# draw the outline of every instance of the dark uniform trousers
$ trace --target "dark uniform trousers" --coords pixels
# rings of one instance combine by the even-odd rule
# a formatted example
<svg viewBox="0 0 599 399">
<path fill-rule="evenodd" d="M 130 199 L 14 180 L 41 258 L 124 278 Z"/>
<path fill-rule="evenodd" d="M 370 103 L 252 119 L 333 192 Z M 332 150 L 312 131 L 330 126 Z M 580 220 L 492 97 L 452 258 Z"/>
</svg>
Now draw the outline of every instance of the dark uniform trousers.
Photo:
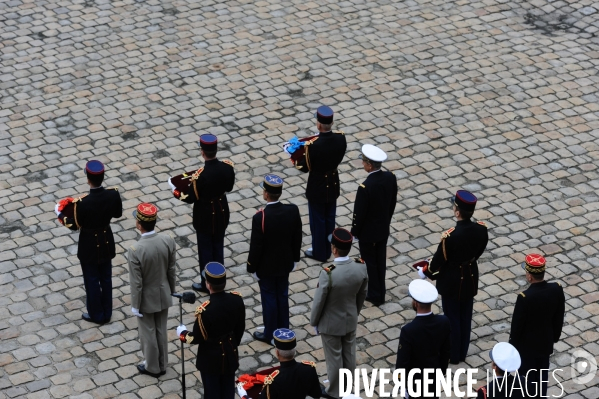
<svg viewBox="0 0 599 399">
<path fill-rule="evenodd" d="M 295 360 L 281 361 L 278 375 L 274 373 L 270 375 L 274 377 L 271 383 L 265 386 L 260 393 L 259 399 L 304 399 L 308 396 L 315 398 L 321 397 L 321 388 L 314 362 L 298 362 Z"/>
<path fill-rule="evenodd" d="M 196 309 L 193 331 L 184 331 L 179 338 L 187 343 L 198 346 L 197 352 L 196 367 L 200 373 L 204 387 L 204 399 L 233 399 L 235 395 L 235 373 L 239 366 L 238 347 L 241 341 L 245 328 L 245 306 L 239 293 L 220 292 L 211 294 L 209 301 L 206 301 Z"/>
<path fill-rule="evenodd" d="M 289 302 L 288 298 L 289 274 L 294 266 L 294 262 L 298 262 L 300 258 L 302 234 L 302 224 L 299 209 L 296 205 L 277 202 L 268 204 L 264 209 L 257 212 L 252 219 L 252 230 L 247 265 L 247 273 L 256 273 L 259 280 L 264 326 L 264 334 L 266 339 L 271 340 L 275 330 L 279 328 L 289 328 Z"/>
<path fill-rule="evenodd" d="M 364 182 L 359 185 L 354 206 L 353 219 L 351 233 L 359 239 L 360 256 L 366 263 L 369 278 L 367 299 L 375 303 L 384 303 L 386 290 L 385 284 L 386 266 L 386 253 L 387 241 L 390 234 L 390 225 L 397 201 L 398 186 L 396 176 L 391 172 L 379 170 L 370 173 Z"/>
<path fill-rule="evenodd" d="M 233 189 L 235 181 L 235 174 L 232 162 L 227 160 L 221 161 L 217 159 L 205 161 L 205 165 L 196 172 L 187 191 L 178 197 L 181 201 L 193 204 L 193 226 L 196 231 L 201 282 L 201 287 L 206 288 L 204 279 L 201 275 L 207 263 L 212 262 L 218 262 L 224 265 L 224 238 L 230 215 L 226 193 Z"/>
<path fill-rule="evenodd" d="M 340 182 L 337 168 L 342 161 L 347 147 L 346 138 L 342 132 L 322 132 L 315 138 L 305 143 L 305 156 L 295 162 L 296 168 L 305 173 L 309 173 L 306 191 L 306 197 L 308 201 L 309 219 L 312 238 L 312 247 L 313 257 L 318 260 L 324 262 L 331 256 L 331 248 L 328 237 L 335 228 L 336 206 L 337 199 L 340 195 Z"/>
<path fill-rule="evenodd" d="M 561 284 L 543 281 L 529 285 L 528 289 L 518 295 L 513 313 L 509 342 L 517 349 L 520 354 L 522 363 L 518 373 L 522 381 L 526 381 L 529 397 L 534 398 L 546 396 L 547 391 L 548 371 L 543 369 L 548 369 L 554 344 L 558 342 L 560 338 L 564 321 L 565 307 L 565 298 Z"/>
<path fill-rule="evenodd" d="M 65 226 L 72 230 L 80 230 L 77 255 L 80 260 L 86 294 L 86 305 L 88 313 L 93 321 L 104 322 L 110 320 L 112 313 L 112 302 L 111 259 L 115 257 L 116 251 L 113 233 L 110 227 L 110 222 L 112 218 L 122 217 L 122 201 L 116 188 L 105 189 L 101 187 L 91 189 L 89 194 L 76 201 L 73 219 L 62 214 L 59 215 Z"/>
<path fill-rule="evenodd" d="M 483 253 L 488 242 L 488 234 L 486 226 L 481 222 L 474 222 L 470 220 L 462 220 L 457 222 L 455 228 L 450 229 L 442 234 L 442 239 L 425 274 L 436 282 L 437 289 L 442 298 L 443 313 L 449 318 L 451 325 L 451 341 L 450 362 L 455 364 L 465 360 L 469 347 L 474 298 L 477 294 L 479 274 L 477 260 Z"/>
</svg>

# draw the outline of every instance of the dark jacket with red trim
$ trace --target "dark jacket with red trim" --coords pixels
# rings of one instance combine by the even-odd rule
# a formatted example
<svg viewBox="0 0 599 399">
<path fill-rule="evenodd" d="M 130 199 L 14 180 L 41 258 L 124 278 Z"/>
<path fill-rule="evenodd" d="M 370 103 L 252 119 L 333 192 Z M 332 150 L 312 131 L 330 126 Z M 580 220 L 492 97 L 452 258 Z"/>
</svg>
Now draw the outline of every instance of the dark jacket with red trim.
<svg viewBox="0 0 599 399">
<path fill-rule="evenodd" d="M 553 345 L 559 341 L 564 321 L 565 309 L 565 298 L 563 290 L 559 283 L 543 281 L 538 283 L 531 284 L 529 288 L 518 295 L 513 313 L 509 342 L 518 350 L 521 355 L 538 356 L 549 356 L 553 351 Z"/>
<path fill-rule="evenodd" d="M 189 344 L 198 345 L 196 366 L 199 371 L 218 375 L 234 373 L 238 368 L 238 350 L 245 328 L 245 308 L 242 297 L 238 293 L 220 292 L 211 294 L 209 301 L 205 302 L 196 309 L 196 317 L 192 333 L 184 330 L 181 334 L 180 339 Z"/>
<path fill-rule="evenodd" d="M 311 364 L 307 364 L 293 360 L 281 362 L 279 372 L 273 379 L 271 383 L 260 392 L 259 399 L 304 399 L 308 396 L 315 398 L 321 397 L 321 389 L 317 373 L 315 367 L 312 362 L 306 362 Z"/>
<path fill-rule="evenodd" d="M 252 230 L 250 242 L 250 248 L 247 263 L 247 272 L 252 273 L 257 273 L 258 277 L 273 276 L 287 276 L 294 267 L 294 262 L 299 262 L 302 242 L 302 222 L 297 205 L 278 203 L 268 205 L 263 209 L 255 214 L 252 219 Z"/>
<path fill-rule="evenodd" d="M 116 188 L 107 188 L 100 187 L 98 188 L 90 189 L 90 193 L 76 202 L 75 207 L 75 214 L 73 218 L 65 217 L 62 213 L 58 216 L 69 229 L 74 230 L 80 230 L 78 246 L 77 257 L 83 262 L 100 262 L 109 260 L 115 257 L 116 253 L 114 237 L 110 225 L 111 218 L 118 218 L 122 216 L 122 203 L 120 195 Z"/>
<path fill-rule="evenodd" d="M 217 159 L 213 159 L 205 162 L 204 166 L 197 178 L 193 180 L 186 192 L 181 194 L 178 198 L 182 201 L 188 203 L 193 203 L 193 227 L 198 231 L 207 234 L 211 234 L 220 235 L 224 234 L 229 222 L 230 214 L 226 193 L 232 191 L 235 183 L 235 172 L 232 162 L 228 161 L 221 161 Z"/>
<path fill-rule="evenodd" d="M 443 233 L 441 241 L 425 273 L 432 280 L 437 280 L 436 288 L 443 297 L 464 300 L 472 299 L 477 294 L 479 274 L 477 261 L 486 248 L 488 241 L 487 227 L 481 222 L 474 222 L 470 220 L 458 221 L 454 228 Z"/>
<path fill-rule="evenodd" d="M 340 195 L 340 186 L 339 173 L 337 169 L 344 157 L 347 146 L 346 138 L 343 133 L 324 132 L 320 134 L 315 138 L 306 143 L 304 156 L 295 163 L 296 168 L 305 173 L 309 173 L 306 191 L 306 196 L 309 201 L 316 203 L 327 203 L 334 202 Z"/>
</svg>

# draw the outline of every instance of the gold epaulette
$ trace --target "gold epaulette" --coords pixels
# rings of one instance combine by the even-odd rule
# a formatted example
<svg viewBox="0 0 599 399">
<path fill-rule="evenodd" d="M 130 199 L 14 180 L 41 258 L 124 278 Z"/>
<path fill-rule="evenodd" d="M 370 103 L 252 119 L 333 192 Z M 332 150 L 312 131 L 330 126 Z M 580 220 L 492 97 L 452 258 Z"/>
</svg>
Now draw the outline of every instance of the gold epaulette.
<svg viewBox="0 0 599 399">
<path fill-rule="evenodd" d="M 525 297 L 524 291 L 523 293 L 522 291 L 519 295 L 523 297 Z"/>
<path fill-rule="evenodd" d="M 303 364 L 308 365 L 312 367 L 316 367 L 316 366 L 315 362 L 311 361 L 304 360 L 304 361 L 300 362 Z"/>
<path fill-rule="evenodd" d="M 87 196 L 89 194 L 85 194 L 77 198 L 73 199 L 72 203 L 80 202 L 83 198 Z"/>
<path fill-rule="evenodd" d="M 114 187 L 107 188 L 113 190 L 118 191 L 118 187 L 114 186 L 116 187 Z"/>
<path fill-rule="evenodd" d="M 307 146 L 315 142 L 319 137 L 318 136 L 310 140 L 305 142 L 304 145 Z"/>
<path fill-rule="evenodd" d="M 190 180 L 192 181 L 197 180 L 201 173 L 203 172 L 204 168 L 205 167 L 201 167 L 191 176 Z"/>
<path fill-rule="evenodd" d="M 223 160 L 222 162 L 232 167 L 234 167 L 234 163 L 231 161 L 227 159 Z"/>
<path fill-rule="evenodd" d="M 336 266 L 334 264 L 327 267 L 324 267 L 323 270 L 328 273 L 330 273 L 334 270 Z"/>
<path fill-rule="evenodd" d="M 442 233 L 441 237 L 443 238 L 441 239 L 445 239 L 449 237 L 450 237 L 450 235 L 455 229 L 455 227 L 453 227 Z"/>
<path fill-rule="evenodd" d="M 558 285 L 558 286 L 562 287 L 561 284 L 562 283 L 556 282 Z"/>
<path fill-rule="evenodd" d="M 334 131 L 333 132 L 333 133 L 340 134 L 344 135 L 345 133 L 341 130 L 336 130 Z"/>
<path fill-rule="evenodd" d="M 364 264 L 365 262 L 362 258 L 356 257 L 355 256 L 354 260 L 356 263 L 360 263 Z"/>
<path fill-rule="evenodd" d="M 486 222 L 481 221 L 477 221 L 478 224 L 483 226 L 486 227 L 487 227 L 485 223 Z"/>
<path fill-rule="evenodd" d="M 196 308 L 195 315 L 196 316 L 200 315 L 203 311 L 205 311 L 207 306 L 209 305 L 210 301 L 208 300 L 206 301 Z"/>
<path fill-rule="evenodd" d="M 271 374 L 266 377 L 264 381 L 264 385 L 271 385 L 274 379 L 280 372 L 278 369 L 274 371 Z"/>
<path fill-rule="evenodd" d="M 241 298 L 242 296 L 242 294 L 236 291 L 232 291 L 229 293 L 240 296 Z"/>
<path fill-rule="evenodd" d="M 364 184 L 360 184 L 359 186 L 363 188 L 366 188 Z"/>
</svg>

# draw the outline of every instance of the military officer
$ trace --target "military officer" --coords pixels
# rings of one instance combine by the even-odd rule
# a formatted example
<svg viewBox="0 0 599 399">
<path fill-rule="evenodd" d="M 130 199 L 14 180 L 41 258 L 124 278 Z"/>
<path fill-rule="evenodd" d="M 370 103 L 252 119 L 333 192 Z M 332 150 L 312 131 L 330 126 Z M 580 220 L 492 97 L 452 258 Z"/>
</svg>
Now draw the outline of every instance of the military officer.
<svg viewBox="0 0 599 399">
<path fill-rule="evenodd" d="M 471 219 L 478 199 L 471 193 L 465 190 L 458 190 L 455 196 L 450 199 L 452 203 L 454 216 L 457 220 L 457 225 L 442 234 L 441 242 L 429 264 L 419 269 L 419 275 L 423 278 L 427 277 L 437 281 L 436 286 L 442 297 L 442 305 L 444 313 L 449 319 L 451 324 L 451 347 L 450 364 L 457 364 L 466 358 L 470 341 L 471 325 L 473 309 L 473 298 L 477 295 L 479 274 L 477 261 L 484 251 L 488 241 L 488 234 L 486 225 L 482 222 L 473 222 Z"/>
<path fill-rule="evenodd" d="M 360 258 L 351 259 L 348 255 L 354 238 L 349 231 L 341 228 L 336 228 L 329 238 L 335 259 L 332 265 L 326 267 L 321 271 L 312 306 L 310 323 L 321 335 L 330 385 L 321 395 L 327 398 L 339 398 L 339 369 L 344 368 L 354 371 L 356 364 L 356 333 L 358 316 L 365 300 L 368 277 L 366 267 Z"/>
<path fill-rule="evenodd" d="M 171 294 L 175 292 L 175 279 L 176 245 L 174 239 L 166 234 L 157 234 L 154 229 L 156 224 L 158 209 L 154 204 L 142 203 L 133 212 L 136 222 L 136 228 L 141 232 L 141 237 L 138 242 L 130 247 L 128 254 L 129 277 L 131 289 L 131 298 L 132 314 L 138 317 L 138 328 L 142 352 L 145 358 L 145 363 L 137 366 L 138 370 L 142 373 L 158 378 L 166 373 L 166 367 L 168 363 L 167 334 L 168 309 L 172 304 Z"/>
<path fill-rule="evenodd" d="M 387 154 L 379 148 L 370 144 L 364 144 L 362 148 L 362 162 L 364 169 L 368 174 L 367 179 L 359 185 L 354 206 L 353 221 L 351 232 L 359 241 L 360 256 L 365 262 L 367 268 L 369 280 L 366 300 L 378 306 L 385 302 L 386 251 L 388 238 L 390 233 L 390 225 L 397 201 L 397 179 L 393 173 L 381 170 L 381 163 L 387 159 Z"/>
<path fill-rule="evenodd" d="M 74 217 L 68 217 L 60 212 L 57 204 L 55 211 L 61 223 L 72 230 L 80 230 L 77 255 L 80 260 L 86 294 L 86 301 L 87 313 L 82 313 L 82 319 L 92 323 L 101 324 L 109 322 L 112 314 L 112 269 L 111 261 L 116 255 L 115 243 L 110 224 L 111 218 L 118 218 L 122 216 L 122 203 L 117 188 L 105 189 L 102 185 L 105 174 L 104 164 L 97 160 L 89 160 L 84 169 L 90 189 L 90 193 L 74 200 Z"/>
<path fill-rule="evenodd" d="M 509 373 L 516 372 L 519 368 L 521 364 L 521 359 L 519 354 L 515 347 L 508 343 L 504 342 L 499 342 L 494 346 L 490 352 L 491 366 L 492 371 L 488 376 L 491 380 L 487 379 L 488 384 L 482 387 L 477 390 L 477 399 L 519 399 L 524 398 L 523 389 L 519 380 Z"/>
<path fill-rule="evenodd" d="M 252 229 L 249 254 L 247 262 L 247 271 L 254 274 L 258 280 L 260 288 L 264 325 L 264 332 L 254 332 L 253 336 L 258 340 L 270 344 L 273 338 L 272 334 L 278 328 L 289 328 L 289 309 L 288 298 L 289 274 L 299 260 L 302 240 L 302 224 L 298 206 L 291 204 L 284 204 L 279 202 L 284 182 L 282 178 L 273 174 L 267 174 L 259 185 L 263 190 L 263 198 L 266 202 L 266 206 L 254 215 L 252 221 Z"/>
<path fill-rule="evenodd" d="M 202 303 L 196 310 L 193 331 L 188 331 L 185 325 L 177 326 L 177 333 L 181 341 L 189 344 L 198 345 L 196 367 L 200 372 L 204 389 L 206 399 L 233 399 L 235 394 L 235 373 L 239 366 L 238 347 L 241 341 L 245 328 L 245 309 L 242 297 L 238 292 L 228 293 L 224 291 L 226 284 L 226 269 L 221 263 L 211 262 L 206 265 L 203 276 L 210 294 L 210 299 Z"/>
<path fill-rule="evenodd" d="M 217 137 L 211 134 L 202 134 L 200 140 L 201 154 L 205 161 L 205 165 L 196 171 L 191 178 L 191 183 L 186 192 L 179 192 L 171 182 L 169 177 L 169 183 L 175 197 L 186 203 L 193 203 L 193 226 L 196 231 L 197 238 L 200 272 L 200 283 L 191 284 L 193 289 L 200 292 L 208 293 L 202 273 L 206 264 L 213 261 L 224 264 L 224 235 L 229 222 L 230 213 L 226 193 L 232 191 L 235 181 L 235 174 L 232 161 L 226 160 L 221 161 L 217 159 Z"/>
<path fill-rule="evenodd" d="M 529 397 L 547 397 L 548 370 L 550 363 L 549 359 L 553 351 L 553 345 L 559 341 L 561 335 L 565 312 L 565 298 L 563 290 L 559 283 L 545 281 L 546 261 L 541 254 L 528 254 L 522 267 L 526 272 L 526 280 L 530 285 L 528 289 L 518 295 L 513 313 L 511 331 L 509 341 L 519 352 L 522 360 L 518 375 L 522 378 L 528 375 L 527 384 Z"/>
<path fill-rule="evenodd" d="M 260 399 L 304 399 L 308 396 L 318 399 L 321 395 L 321 388 L 314 362 L 308 361 L 297 362 L 295 359 L 296 351 L 296 338 L 295 333 L 291 330 L 283 328 L 284 329 L 277 329 L 274 333 L 275 354 L 280 363 L 280 368 L 271 373 L 265 380 L 264 386 L 259 396 Z M 243 387 L 238 385 L 238 391 L 240 398 L 250 399 Z"/>
<path fill-rule="evenodd" d="M 416 318 L 401 328 L 396 363 L 396 369 L 403 369 L 406 377 L 412 369 L 438 369 L 444 372 L 448 366 L 450 350 L 450 322 L 446 316 L 433 314 L 431 306 L 438 299 L 438 292 L 434 285 L 429 282 L 421 280 L 414 280 L 409 285 L 408 290 L 412 300 L 412 307 L 416 314 Z M 418 372 L 414 377 L 413 390 L 417 382 L 424 389 L 433 394 L 436 392 L 436 385 L 433 378 L 432 382 L 425 389 L 422 373 Z"/>
<path fill-rule="evenodd" d="M 334 114 L 331 108 L 323 105 L 318 108 L 315 116 L 317 121 L 316 126 L 319 132 L 318 136 L 305 143 L 305 155 L 295 163 L 296 168 L 305 173 L 309 173 L 306 191 L 308 202 L 309 220 L 312 237 L 312 248 L 305 251 L 305 256 L 325 263 L 331 255 L 330 245 L 326 238 L 330 235 L 335 227 L 336 205 L 337 199 L 340 195 L 340 184 L 338 168 L 344 157 L 347 145 L 345 135 L 340 131 L 332 132 Z"/>
</svg>

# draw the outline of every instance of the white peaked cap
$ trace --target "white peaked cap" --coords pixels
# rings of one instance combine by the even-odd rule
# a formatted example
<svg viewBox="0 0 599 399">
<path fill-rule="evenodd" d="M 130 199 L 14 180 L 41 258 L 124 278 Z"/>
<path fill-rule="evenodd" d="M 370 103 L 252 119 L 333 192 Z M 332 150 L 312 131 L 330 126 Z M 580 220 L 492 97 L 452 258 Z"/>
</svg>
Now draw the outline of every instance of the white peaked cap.
<svg viewBox="0 0 599 399">
<path fill-rule="evenodd" d="M 506 342 L 498 342 L 493 348 L 490 352 L 490 357 L 493 362 L 501 369 L 507 372 L 514 372 L 520 368 L 521 362 L 521 358 L 516 348 L 512 345 Z"/>
<path fill-rule="evenodd" d="M 429 282 L 421 279 L 417 279 L 412 281 L 409 285 L 409 293 L 412 298 L 418 302 L 426 304 L 433 303 L 437 300 L 438 296 L 438 292 L 435 286 Z"/>
<path fill-rule="evenodd" d="M 386 160 L 387 159 L 387 155 L 384 151 L 377 147 L 371 144 L 366 144 L 362 146 L 362 153 L 364 157 L 372 161 L 377 162 L 382 162 Z"/>
</svg>

